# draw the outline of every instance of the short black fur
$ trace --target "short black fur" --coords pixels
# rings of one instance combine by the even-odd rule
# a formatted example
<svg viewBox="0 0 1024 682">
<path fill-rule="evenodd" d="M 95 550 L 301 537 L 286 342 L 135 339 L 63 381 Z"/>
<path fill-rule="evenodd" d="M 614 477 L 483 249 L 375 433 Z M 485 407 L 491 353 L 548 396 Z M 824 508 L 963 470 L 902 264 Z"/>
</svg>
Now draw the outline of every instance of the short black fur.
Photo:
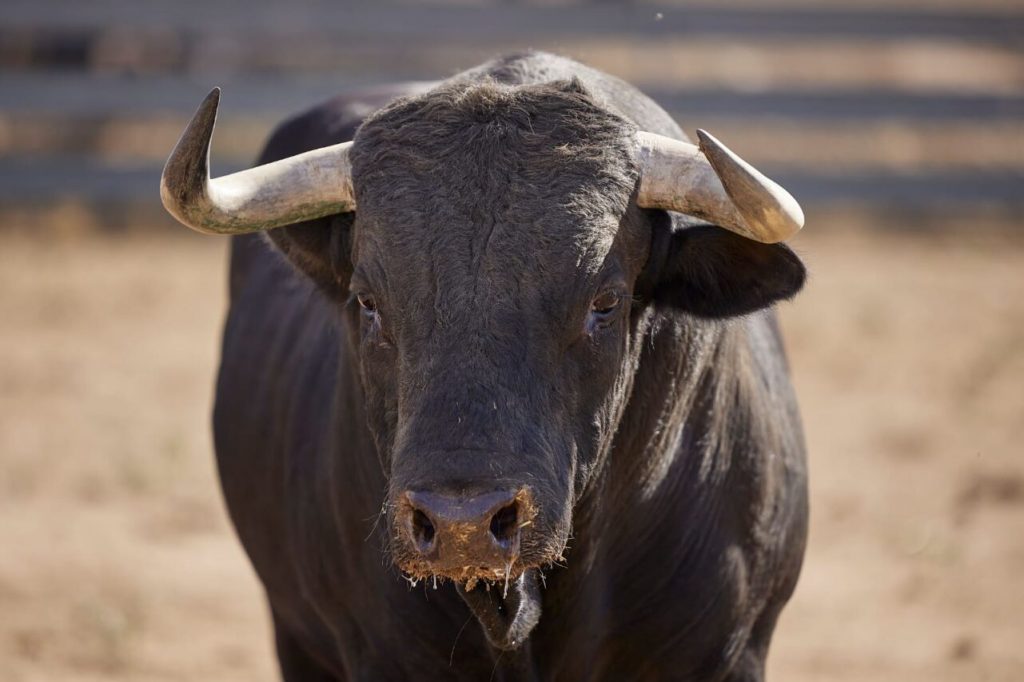
<svg viewBox="0 0 1024 682">
<path fill-rule="evenodd" d="M 759 245 L 682 216 L 638 209 L 634 199 L 639 175 L 629 137 L 637 129 L 684 138 L 667 113 L 630 85 L 565 58 L 533 53 L 502 57 L 437 85 L 383 89 L 332 100 L 278 128 L 260 159 L 264 162 L 354 138 L 356 215 L 335 216 L 232 240 L 231 297 L 213 417 L 220 478 L 232 521 L 266 591 L 285 680 L 761 680 L 773 626 L 799 575 L 807 528 L 805 456 L 800 422 L 774 314 L 765 308 L 799 290 L 804 270 L 788 247 Z M 400 518 L 404 490 L 485 490 L 497 485 L 526 486 L 533 494 L 520 554 L 507 580 L 457 586 L 416 561 Z M 625 295 L 605 325 L 587 325 L 593 301 L 610 288 Z M 376 313 L 364 313 L 351 294 L 372 294 Z M 422 579 L 412 588 L 400 569 Z"/>
</svg>

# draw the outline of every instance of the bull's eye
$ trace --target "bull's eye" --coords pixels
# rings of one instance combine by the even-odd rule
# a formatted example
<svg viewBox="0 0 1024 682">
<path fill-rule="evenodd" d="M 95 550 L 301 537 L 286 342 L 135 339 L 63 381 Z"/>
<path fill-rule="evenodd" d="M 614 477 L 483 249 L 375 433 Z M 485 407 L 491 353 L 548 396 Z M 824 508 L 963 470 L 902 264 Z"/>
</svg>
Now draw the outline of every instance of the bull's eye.
<svg viewBox="0 0 1024 682">
<path fill-rule="evenodd" d="M 614 312 L 621 300 L 619 293 L 615 291 L 605 291 L 593 300 L 591 309 L 594 314 L 601 315 L 608 315 Z"/>
<path fill-rule="evenodd" d="M 593 299 L 590 312 L 587 319 L 586 329 L 588 333 L 609 325 L 614 319 L 623 299 L 622 294 L 616 290 L 609 290 L 603 292 Z"/>
<path fill-rule="evenodd" d="M 386 330 L 375 298 L 370 293 L 358 292 L 353 297 L 360 307 L 360 325 L 363 340 L 376 346 L 387 347 L 392 346 L 392 342 Z"/>
<path fill-rule="evenodd" d="M 370 326 L 369 328 L 373 330 L 379 330 L 380 324 L 380 316 L 375 299 L 372 295 L 364 293 L 360 293 L 356 295 L 356 299 L 361 309 L 361 314 Z"/>
<path fill-rule="evenodd" d="M 357 295 L 357 300 L 362 310 L 368 313 L 376 313 L 377 311 L 376 301 L 370 294 L 361 293 Z"/>
</svg>

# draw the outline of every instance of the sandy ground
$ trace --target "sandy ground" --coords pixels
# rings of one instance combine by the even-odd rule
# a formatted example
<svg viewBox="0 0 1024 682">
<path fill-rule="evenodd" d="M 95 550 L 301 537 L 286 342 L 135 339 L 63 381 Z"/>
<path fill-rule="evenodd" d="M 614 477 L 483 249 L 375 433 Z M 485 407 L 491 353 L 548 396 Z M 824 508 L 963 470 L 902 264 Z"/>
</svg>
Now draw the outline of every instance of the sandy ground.
<svg viewBox="0 0 1024 682">
<path fill-rule="evenodd" d="M 184 234 L 141 237 L 137 233 L 47 240 L 0 235 L 0 681 L 9 682 L 72 680 L 272 680 L 275 672 L 265 612 L 257 584 L 226 520 L 216 483 L 207 422 L 224 296 L 224 241 Z M 822 233 L 803 236 L 795 242 L 813 270 L 808 290 L 782 311 L 810 444 L 813 516 L 811 543 L 799 589 L 780 624 L 770 660 L 772 680 L 960 681 L 1020 679 L 1024 652 L 1024 242 L 997 237 L 943 238 Z"/>
</svg>

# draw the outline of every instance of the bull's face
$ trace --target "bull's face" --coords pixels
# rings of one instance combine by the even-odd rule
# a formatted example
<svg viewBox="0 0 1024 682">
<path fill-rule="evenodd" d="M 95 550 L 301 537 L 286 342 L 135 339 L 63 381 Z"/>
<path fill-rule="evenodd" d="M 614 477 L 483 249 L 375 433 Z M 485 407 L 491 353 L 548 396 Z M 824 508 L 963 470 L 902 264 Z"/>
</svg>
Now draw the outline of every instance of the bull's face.
<svg viewBox="0 0 1024 682">
<path fill-rule="evenodd" d="M 750 312 L 799 291 L 805 271 L 796 256 L 779 242 L 800 228 L 803 216 L 793 198 L 705 133 L 698 148 L 640 130 L 592 100 L 576 82 L 510 87 L 456 83 L 390 106 L 364 123 L 354 142 L 335 145 L 211 181 L 206 162 L 218 97 L 216 90 L 204 101 L 170 157 L 162 179 L 162 200 L 178 219 L 201 231 L 230 234 L 264 229 L 292 262 L 333 298 L 346 300 L 349 351 L 358 361 L 368 420 L 389 483 L 385 502 L 391 552 L 395 562 L 412 580 L 432 576 L 452 579 L 496 646 L 513 647 L 522 642 L 539 617 L 536 570 L 561 561 L 577 503 L 600 476 L 629 401 L 642 340 L 666 308 L 679 311 L 667 328 Z M 699 214 L 722 226 L 672 230 L 666 212 L 639 207 Z M 484 589 L 496 581 L 506 589 Z"/>
<path fill-rule="evenodd" d="M 628 207 L 638 176 L 630 144 L 633 129 L 570 86 L 509 91 L 491 87 L 457 89 L 395 106 L 363 125 L 353 149 L 353 172 L 358 196 L 350 306 L 371 427 L 390 477 L 387 508 L 393 556 L 400 569 L 413 578 L 440 576 L 471 589 L 479 581 L 516 581 L 526 570 L 559 562 L 569 534 L 573 507 L 610 446 L 630 385 L 636 285 L 647 260 L 651 233 L 638 209 Z"/>
</svg>

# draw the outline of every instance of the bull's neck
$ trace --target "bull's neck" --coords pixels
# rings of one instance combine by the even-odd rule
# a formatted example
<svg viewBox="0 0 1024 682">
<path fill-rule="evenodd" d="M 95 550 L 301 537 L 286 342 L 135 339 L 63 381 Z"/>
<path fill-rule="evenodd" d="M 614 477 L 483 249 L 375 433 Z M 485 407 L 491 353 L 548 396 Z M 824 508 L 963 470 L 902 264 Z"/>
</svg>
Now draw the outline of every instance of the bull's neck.
<svg viewBox="0 0 1024 682">
<path fill-rule="evenodd" d="M 591 563 L 599 549 L 596 542 L 623 535 L 632 523 L 656 523 L 661 515 L 671 513 L 671 505 L 666 505 L 664 497 L 677 480 L 697 480 L 700 476 L 684 477 L 668 475 L 681 466 L 699 471 L 708 466 L 708 452 L 698 445 L 716 425 L 709 408 L 732 382 L 736 357 L 743 345 L 744 328 L 726 323 L 699 320 L 679 315 L 657 315 L 651 317 L 646 332 L 640 335 L 636 347 L 640 348 L 632 387 L 610 450 L 602 467 L 576 505 L 573 534 L 577 541 L 573 554 L 585 564 Z M 606 512 L 610 509 L 617 510 L 613 519 Z M 639 518 L 623 518 L 623 512 Z"/>
</svg>

